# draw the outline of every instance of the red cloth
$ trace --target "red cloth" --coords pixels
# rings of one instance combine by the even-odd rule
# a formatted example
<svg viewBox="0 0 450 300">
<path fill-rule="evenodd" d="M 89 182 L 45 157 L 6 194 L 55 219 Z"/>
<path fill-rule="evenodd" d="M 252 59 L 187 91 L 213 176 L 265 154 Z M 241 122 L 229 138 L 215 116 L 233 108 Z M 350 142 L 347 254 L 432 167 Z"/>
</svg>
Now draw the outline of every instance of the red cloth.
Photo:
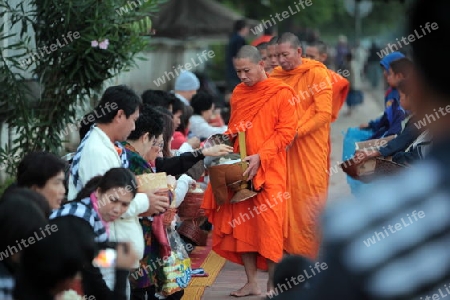
<svg viewBox="0 0 450 300">
<path fill-rule="evenodd" d="M 220 127 L 225 126 L 224 120 L 222 118 L 220 114 L 218 114 L 216 115 L 208 121 L 208 124 L 215 127 Z"/>
<path fill-rule="evenodd" d="M 274 37 L 270 35 L 263 35 L 252 42 L 251 45 L 256 47 L 258 45 L 264 42 L 268 42 Z"/>
<path fill-rule="evenodd" d="M 160 246 L 160 257 L 166 257 L 170 256 L 171 252 L 171 249 L 167 234 L 163 224 L 163 215 L 153 216 L 152 226 L 152 230 Z"/>
<path fill-rule="evenodd" d="M 183 133 L 179 131 L 175 131 L 175 132 L 173 135 L 173 139 L 171 143 L 171 149 L 174 150 L 178 150 L 181 146 L 183 143 L 187 142 L 187 138 Z"/>
</svg>

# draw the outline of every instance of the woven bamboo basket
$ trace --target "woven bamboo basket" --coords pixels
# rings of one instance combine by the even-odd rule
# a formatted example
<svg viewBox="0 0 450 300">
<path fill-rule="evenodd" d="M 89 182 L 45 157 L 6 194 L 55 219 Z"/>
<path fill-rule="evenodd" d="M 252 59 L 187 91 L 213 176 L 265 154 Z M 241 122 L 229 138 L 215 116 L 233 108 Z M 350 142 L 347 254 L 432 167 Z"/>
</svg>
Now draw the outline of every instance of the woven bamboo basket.
<svg viewBox="0 0 450 300">
<path fill-rule="evenodd" d="M 205 216 L 205 214 L 204 210 L 200 208 L 203 200 L 204 192 L 200 193 L 196 192 L 188 192 L 185 197 L 183 201 L 180 205 L 178 209 L 178 214 L 180 218 L 185 219 L 192 219 Z"/>
<path fill-rule="evenodd" d="M 206 246 L 207 244 L 208 235 L 208 231 L 202 230 L 199 225 L 199 223 L 195 220 L 188 220 L 183 222 L 181 225 L 177 230 L 179 234 L 184 236 L 188 238 L 198 246 Z"/>
</svg>

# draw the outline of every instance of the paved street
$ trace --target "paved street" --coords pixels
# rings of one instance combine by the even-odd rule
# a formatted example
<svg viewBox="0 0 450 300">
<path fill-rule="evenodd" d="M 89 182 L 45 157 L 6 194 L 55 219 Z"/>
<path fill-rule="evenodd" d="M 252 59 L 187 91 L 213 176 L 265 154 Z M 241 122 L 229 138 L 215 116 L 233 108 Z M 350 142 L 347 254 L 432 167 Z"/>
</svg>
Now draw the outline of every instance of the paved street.
<svg viewBox="0 0 450 300">
<path fill-rule="evenodd" d="M 348 197 L 351 193 L 346 181 L 345 174 L 338 166 L 342 158 L 342 145 L 344 134 L 348 127 L 353 127 L 368 121 L 381 113 L 383 109 L 383 92 L 381 88 L 376 90 L 372 90 L 366 89 L 364 93 L 365 97 L 364 102 L 350 117 L 343 115 L 346 111 L 346 107 L 342 108 L 341 115 L 338 119 L 332 126 L 332 146 L 331 167 L 338 172 L 332 172 L 330 181 L 329 198 L 329 202 L 334 201 L 343 197 Z M 227 262 L 212 286 L 206 289 L 202 299 L 207 300 L 215 300 L 230 299 L 229 293 L 234 290 L 240 288 L 246 281 L 244 269 L 242 266 Z M 259 272 L 258 277 L 258 281 L 262 290 L 265 290 L 267 279 L 267 273 L 263 272 Z M 260 299 L 263 297 L 248 297 L 245 299 Z"/>
</svg>

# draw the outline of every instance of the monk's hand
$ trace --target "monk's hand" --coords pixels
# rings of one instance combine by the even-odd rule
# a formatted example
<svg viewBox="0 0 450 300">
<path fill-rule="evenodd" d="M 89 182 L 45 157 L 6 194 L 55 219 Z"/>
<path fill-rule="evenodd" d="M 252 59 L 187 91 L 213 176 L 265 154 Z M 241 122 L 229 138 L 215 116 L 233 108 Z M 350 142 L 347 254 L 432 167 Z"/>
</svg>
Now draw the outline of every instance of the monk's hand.
<svg viewBox="0 0 450 300">
<path fill-rule="evenodd" d="M 211 147 L 206 147 L 202 149 L 202 154 L 205 156 L 212 156 L 214 157 L 223 156 L 233 152 L 233 147 L 223 144 L 219 144 Z"/>
<path fill-rule="evenodd" d="M 243 174 L 244 178 L 246 176 L 248 176 L 248 180 L 252 180 L 256 174 L 260 166 L 260 158 L 259 154 L 253 154 L 255 155 L 251 155 L 244 158 L 244 161 L 250 162 L 246 170 Z"/>
</svg>

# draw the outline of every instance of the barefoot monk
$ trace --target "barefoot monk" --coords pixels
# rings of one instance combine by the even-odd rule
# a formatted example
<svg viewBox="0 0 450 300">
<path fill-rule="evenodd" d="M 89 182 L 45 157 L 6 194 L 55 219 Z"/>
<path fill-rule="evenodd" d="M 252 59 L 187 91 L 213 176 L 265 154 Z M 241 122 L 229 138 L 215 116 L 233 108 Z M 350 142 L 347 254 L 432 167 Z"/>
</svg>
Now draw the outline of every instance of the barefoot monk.
<svg viewBox="0 0 450 300">
<path fill-rule="evenodd" d="M 234 90 L 231 99 L 231 114 L 227 133 L 234 137 L 239 132 L 245 132 L 246 161 L 250 164 L 243 175 L 247 175 L 257 193 L 254 197 L 238 203 L 228 203 L 218 206 L 214 197 L 211 186 L 207 188 L 202 206 L 205 210 L 213 227 L 213 250 L 226 259 L 244 266 L 247 278 L 246 284 L 230 294 L 237 297 L 259 295 L 261 291 L 256 282 L 257 269 L 268 270 L 269 276 L 267 287 L 268 291 L 272 290 L 272 280 L 275 263 L 281 260 L 283 253 L 283 233 L 282 229 L 286 203 L 290 196 L 286 191 L 286 148 L 293 140 L 298 119 L 290 104 L 295 95 L 291 87 L 279 80 L 268 77 L 264 69 L 264 64 L 257 49 L 252 46 L 243 46 L 234 61 L 234 65 L 241 82 Z M 233 138 L 234 151 L 239 153 L 239 138 Z M 229 198 L 233 195 L 230 191 Z"/>
</svg>

